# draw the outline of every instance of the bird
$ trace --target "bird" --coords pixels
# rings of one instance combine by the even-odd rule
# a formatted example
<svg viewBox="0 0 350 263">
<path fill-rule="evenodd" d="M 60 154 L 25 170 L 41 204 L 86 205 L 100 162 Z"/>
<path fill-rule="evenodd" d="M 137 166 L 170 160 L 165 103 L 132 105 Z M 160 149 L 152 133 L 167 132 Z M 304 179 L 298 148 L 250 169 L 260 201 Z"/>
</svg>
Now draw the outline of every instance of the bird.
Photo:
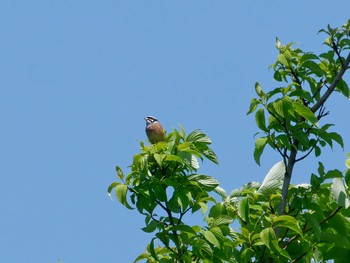
<svg viewBox="0 0 350 263">
<path fill-rule="evenodd" d="M 164 141 L 165 139 L 165 132 L 162 126 L 158 120 L 154 117 L 153 116 L 149 116 L 145 118 L 144 118 L 146 122 L 146 128 L 145 130 L 148 138 L 151 144 L 155 144 L 161 141 Z"/>
</svg>

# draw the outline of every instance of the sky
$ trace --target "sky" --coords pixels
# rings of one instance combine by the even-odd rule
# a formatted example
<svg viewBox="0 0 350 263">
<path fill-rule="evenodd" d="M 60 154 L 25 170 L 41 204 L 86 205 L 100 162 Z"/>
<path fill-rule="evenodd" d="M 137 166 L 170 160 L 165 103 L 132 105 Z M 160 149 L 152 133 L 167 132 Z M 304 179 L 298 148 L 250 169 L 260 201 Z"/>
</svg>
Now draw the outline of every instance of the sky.
<svg viewBox="0 0 350 263">
<path fill-rule="evenodd" d="M 317 53 L 322 52 L 325 35 L 316 33 L 328 24 L 339 27 L 349 19 L 350 2 L 346 0 L 332 1 L 282 1 L 121 1 L 38 1 L 0 0 L 0 106 L 1 128 L 0 167 L 1 171 L 0 198 L 0 262 L 17 263 L 46 263 L 60 260 L 64 263 L 131 262 L 144 250 L 152 235 L 141 232 L 144 225 L 143 216 L 122 206 L 118 201 L 109 199 L 106 188 L 116 179 L 115 166 L 119 165 L 127 173 L 133 157 L 139 150 L 139 141 L 146 141 L 144 116 L 155 115 L 168 131 L 183 126 L 187 132 L 199 128 L 211 138 L 220 162 L 218 166 L 205 161 L 199 171 L 215 177 L 228 192 L 250 181 L 262 181 L 269 169 L 280 160 L 280 155 L 268 149 L 262 157 L 260 168 L 253 160 L 254 134 L 258 131 L 253 115 L 246 116 L 251 98 L 255 96 L 254 83 L 258 80 L 266 91 L 278 86 L 268 68 L 276 59 L 275 40 L 277 36 L 284 43 L 295 41 L 300 48 Z M 297 165 L 292 183 L 309 183 L 310 172 L 316 172 L 318 160 L 324 162 L 327 169 L 345 170 L 346 153 L 350 151 L 349 113 L 350 102 L 336 93 L 329 101 L 327 108 L 330 112 L 327 121 L 336 125 L 333 130 L 343 135 L 345 149 L 336 146 L 331 150 L 327 148 L 319 159 L 311 157 Z M 194 220 L 190 216 L 184 219 L 190 224 Z M 345 79 L 350 82 L 350 74 L 346 73 Z"/>
</svg>

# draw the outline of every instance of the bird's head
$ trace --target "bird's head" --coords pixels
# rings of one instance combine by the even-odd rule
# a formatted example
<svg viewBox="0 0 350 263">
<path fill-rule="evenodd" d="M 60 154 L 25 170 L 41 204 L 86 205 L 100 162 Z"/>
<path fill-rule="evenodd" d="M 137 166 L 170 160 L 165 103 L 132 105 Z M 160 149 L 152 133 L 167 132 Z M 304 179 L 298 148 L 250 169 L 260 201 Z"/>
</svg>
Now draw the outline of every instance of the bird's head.
<svg viewBox="0 0 350 263">
<path fill-rule="evenodd" d="M 158 122 L 158 121 L 155 117 L 151 116 L 147 116 L 149 117 L 144 118 L 146 122 L 146 126 L 150 124 L 152 124 Z"/>
</svg>

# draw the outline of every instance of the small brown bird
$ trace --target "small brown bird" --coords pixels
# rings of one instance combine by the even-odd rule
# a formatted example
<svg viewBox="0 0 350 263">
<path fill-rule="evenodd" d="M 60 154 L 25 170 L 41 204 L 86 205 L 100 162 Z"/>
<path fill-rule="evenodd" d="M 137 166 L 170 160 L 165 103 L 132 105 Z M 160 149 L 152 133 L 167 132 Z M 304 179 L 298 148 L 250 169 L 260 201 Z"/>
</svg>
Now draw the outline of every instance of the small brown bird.
<svg viewBox="0 0 350 263">
<path fill-rule="evenodd" d="M 154 144 L 158 142 L 166 140 L 165 139 L 165 133 L 163 128 L 159 121 L 154 117 L 153 116 L 149 116 L 145 118 L 146 124 L 146 133 L 149 140 L 152 144 Z"/>
</svg>

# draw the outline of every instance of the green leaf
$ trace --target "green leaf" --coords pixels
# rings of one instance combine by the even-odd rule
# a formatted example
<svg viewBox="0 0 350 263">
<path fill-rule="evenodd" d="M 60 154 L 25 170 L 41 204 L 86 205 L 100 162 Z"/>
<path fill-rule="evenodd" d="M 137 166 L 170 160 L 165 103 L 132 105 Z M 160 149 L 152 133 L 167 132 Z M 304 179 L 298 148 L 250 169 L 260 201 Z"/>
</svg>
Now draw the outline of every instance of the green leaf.
<svg viewBox="0 0 350 263">
<path fill-rule="evenodd" d="M 318 240 L 320 238 L 321 228 L 318 217 L 314 214 L 316 213 L 305 213 L 304 212 L 303 217 L 305 217 L 307 221 L 307 224 L 310 224 Z"/>
<path fill-rule="evenodd" d="M 153 191 L 155 195 L 154 198 L 158 199 L 159 201 L 163 202 L 167 201 L 166 189 L 161 185 L 157 183 L 153 184 L 152 185 L 152 191 Z"/>
<path fill-rule="evenodd" d="M 275 44 L 277 49 L 280 49 L 282 45 L 280 40 L 276 37 L 276 43 Z"/>
<path fill-rule="evenodd" d="M 243 220 L 247 222 L 249 221 L 249 206 L 248 197 L 244 197 L 239 201 L 238 213 Z"/>
<path fill-rule="evenodd" d="M 154 157 L 157 163 L 160 167 L 162 167 L 162 163 L 166 156 L 165 154 L 156 154 L 158 153 L 154 154 Z"/>
<path fill-rule="evenodd" d="M 220 248 L 220 243 L 215 236 L 211 231 L 205 230 L 204 232 L 203 230 L 203 235 L 206 240 L 217 247 Z"/>
<path fill-rule="evenodd" d="M 154 244 L 154 240 L 157 238 L 153 238 L 150 243 L 149 246 L 150 253 L 155 260 L 159 261 L 159 257 L 158 259 L 156 252 L 155 251 Z"/>
<path fill-rule="evenodd" d="M 318 168 L 318 172 L 320 176 L 324 176 L 325 174 L 325 168 L 322 162 L 318 162 L 318 166 L 319 164 Z"/>
<path fill-rule="evenodd" d="M 216 188 L 219 184 L 219 183 L 217 180 L 210 176 L 199 174 L 194 174 L 190 176 L 189 175 L 188 180 L 196 182 L 201 186 L 205 188 L 206 191 L 210 191 Z"/>
<path fill-rule="evenodd" d="M 170 228 L 170 230 L 174 230 L 184 232 L 192 235 L 196 235 L 199 231 L 198 226 L 195 226 L 191 227 L 187 225 L 181 224 L 183 225 L 177 225 Z"/>
<path fill-rule="evenodd" d="M 153 220 L 149 223 L 148 223 L 146 227 L 142 228 L 143 231 L 147 233 L 151 233 L 154 232 L 159 225 L 159 222 Z"/>
<path fill-rule="evenodd" d="M 342 178 L 343 176 L 343 175 L 339 170 L 335 169 L 334 170 L 330 170 L 325 174 L 323 178 L 325 179 L 336 178 Z"/>
<path fill-rule="evenodd" d="M 263 243 L 270 249 L 272 248 L 270 246 L 271 242 L 271 238 L 274 238 L 274 234 L 275 235 L 272 228 L 267 228 L 263 229 L 260 233 L 260 237 Z"/>
<path fill-rule="evenodd" d="M 188 151 L 182 151 L 178 152 L 178 155 L 181 159 L 183 164 L 184 163 L 185 163 L 190 167 L 195 170 L 198 170 L 199 168 L 199 164 L 197 159 L 193 154 L 189 153 L 194 151 L 189 149 Z"/>
<path fill-rule="evenodd" d="M 318 56 L 312 53 L 307 53 L 305 54 L 300 58 L 300 62 L 303 62 L 313 60 L 318 60 L 319 58 Z"/>
<path fill-rule="evenodd" d="M 346 82 L 342 79 L 341 79 L 337 85 L 336 89 L 347 98 L 349 99 L 350 97 L 350 91 L 348 86 Z"/>
<path fill-rule="evenodd" d="M 212 149 L 208 148 L 204 151 L 203 150 L 203 155 L 211 161 L 216 164 L 218 164 L 218 159 L 216 155 Z"/>
<path fill-rule="evenodd" d="M 277 100 L 271 103 L 270 105 L 272 105 L 272 106 L 278 115 L 284 118 L 284 110 L 283 103 L 282 99 L 278 99 L 280 100 Z"/>
<path fill-rule="evenodd" d="M 308 101 L 313 102 L 313 99 L 309 92 L 304 90 L 298 89 L 297 89 L 293 91 L 289 94 L 290 97 L 294 97 L 294 96 L 299 98 L 300 97 L 306 99 Z"/>
<path fill-rule="evenodd" d="M 167 155 L 165 159 L 165 161 L 171 161 L 176 162 L 182 164 L 183 164 L 183 162 L 182 158 L 178 157 L 180 156 L 172 155 Z"/>
<path fill-rule="evenodd" d="M 279 54 L 277 57 L 277 61 L 281 63 L 283 65 L 287 67 L 289 67 L 289 62 L 286 56 L 284 55 L 286 54 Z"/>
<path fill-rule="evenodd" d="M 310 184 L 311 184 L 313 188 L 318 189 L 319 189 L 320 186 L 322 181 L 321 178 L 317 177 L 316 175 L 312 173 L 311 176 L 310 180 Z"/>
<path fill-rule="evenodd" d="M 186 193 L 185 189 L 181 189 L 178 193 L 178 203 L 182 210 L 184 211 L 188 207 L 190 200 L 190 198 Z"/>
<path fill-rule="evenodd" d="M 350 168 L 350 158 L 346 160 L 345 163 L 346 166 L 349 170 Z"/>
<path fill-rule="evenodd" d="M 207 144 L 211 144 L 211 141 L 209 137 L 198 129 L 193 131 L 187 136 L 186 141 L 191 142 L 199 142 Z"/>
<path fill-rule="evenodd" d="M 282 99 L 280 99 L 272 103 L 271 103 L 277 114 L 278 113 L 281 117 L 285 118 L 289 118 L 289 115 L 294 115 L 293 112 L 293 105 L 291 100 L 290 97 L 286 96 Z"/>
<path fill-rule="evenodd" d="M 281 82 L 282 81 L 282 77 L 279 70 L 275 70 L 274 75 L 273 76 L 275 80 Z"/>
<path fill-rule="evenodd" d="M 316 145 L 314 151 L 315 149 L 315 157 L 319 157 L 321 153 L 321 148 L 317 146 Z"/>
<path fill-rule="evenodd" d="M 331 187 L 332 193 L 338 204 L 344 207 L 345 209 L 349 207 L 350 203 L 349 198 L 346 192 L 346 188 L 345 186 L 342 178 L 334 178 Z"/>
<path fill-rule="evenodd" d="M 207 211 L 208 207 L 207 207 L 206 203 L 202 202 L 198 202 L 197 201 L 196 206 L 199 207 L 197 210 L 200 208 L 202 212 L 203 216 Z M 194 212 L 193 210 L 192 208 L 192 212 Z"/>
<path fill-rule="evenodd" d="M 127 196 L 128 186 L 123 184 L 120 184 L 116 186 L 116 194 L 117 198 L 123 205 L 129 209 L 134 209 L 128 204 L 127 200 Z"/>
<path fill-rule="evenodd" d="M 293 217 L 288 215 L 282 215 L 277 217 L 273 220 L 273 221 L 274 228 L 282 227 L 287 228 L 292 230 L 298 234 L 302 236 L 303 235 L 302 230 L 299 225 L 298 221 Z"/>
<path fill-rule="evenodd" d="M 350 187 L 350 169 L 347 169 L 346 173 L 345 171 L 345 176 L 344 177 L 347 188 L 348 190 Z"/>
<path fill-rule="evenodd" d="M 268 139 L 267 137 L 260 137 L 262 138 L 258 138 L 255 143 L 254 155 L 254 159 L 256 163 L 260 166 L 260 158 L 267 143 Z"/>
<path fill-rule="evenodd" d="M 209 217 L 210 217 L 215 219 L 223 215 L 225 215 L 227 214 L 227 210 L 225 204 L 223 203 L 218 203 L 214 205 L 211 208 L 209 213 Z"/>
<path fill-rule="evenodd" d="M 263 92 L 262 88 L 258 82 L 256 82 L 255 85 L 255 90 L 257 94 L 260 98 L 264 98 L 266 94 Z"/>
<path fill-rule="evenodd" d="M 259 109 L 256 113 L 255 118 L 257 126 L 262 130 L 267 132 L 269 130 L 266 127 L 266 122 L 264 110 L 262 107 L 261 109 Z"/>
<path fill-rule="evenodd" d="M 110 186 L 109 186 L 107 191 L 109 195 L 110 195 L 113 190 L 116 186 L 122 184 L 119 182 L 112 182 L 114 183 L 110 184 Z"/>
<path fill-rule="evenodd" d="M 334 141 L 336 141 L 344 150 L 344 145 L 342 137 L 337 133 L 335 132 L 330 132 L 329 134 L 328 132 L 328 137 L 332 139 Z"/>
<path fill-rule="evenodd" d="M 229 216 L 221 216 L 217 218 L 216 218 L 213 224 L 214 226 L 227 225 L 232 223 L 233 221 L 233 219 Z"/>
<path fill-rule="evenodd" d="M 275 233 L 274 232 L 272 228 L 266 228 L 260 232 L 260 237 L 262 241 L 270 250 L 270 251 L 278 254 L 290 260 L 291 259 L 287 251 L 286 251 L 279 247 L 279 245 L 276 239 Z"/>
<path fill-rule="evenodd" d="M 308 121 L 313 124 L 317 126 L 318 120 L 316 116 L 314 114 L 309 108 L 305 106 L 300 103 L 296 102 L 294 102 L 293 105 L 294 110 L 301 116 Z"/>
<path fill-rule="evenodd" d="M 124 177 L 124 175 L 120 167 L 118 166 L 116 166 L 117 175 L 122 181 Z"/>
<path fill-rule="evenodd" d="M 247 111 L 247 115 L 248 115 L 255 111 L 258 106 L 261 102 L 262 101 L 255 99 L 257 98 L 253 98 L 251 101 L 248 112 Z"/>
<path fill-rule="evenodd" d="M 314 74 L 319 77 L 321 77 L 326 74 L 325 73 L 316 62 L 310 60 L 303 62 L 303 66 L 307 68 Z"/>
<path fill-rule="evenodd" d="M 218 186 L 214 189 L 214 192 L 221 196 L 223 199 L 227 197 L 226 191 L 222 188 Z"/>
</svg>

